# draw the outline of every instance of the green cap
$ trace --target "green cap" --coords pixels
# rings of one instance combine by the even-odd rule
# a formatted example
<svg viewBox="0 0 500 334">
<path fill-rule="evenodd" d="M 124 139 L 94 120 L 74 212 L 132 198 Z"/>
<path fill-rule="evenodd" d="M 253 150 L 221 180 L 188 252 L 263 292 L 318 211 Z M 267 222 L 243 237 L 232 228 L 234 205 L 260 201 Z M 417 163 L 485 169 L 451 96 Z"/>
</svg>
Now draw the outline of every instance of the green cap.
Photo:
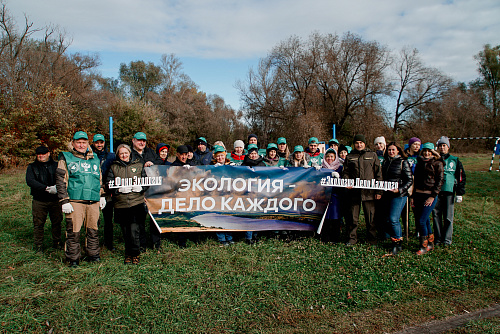
<svg viewBox="0 0 500 334">
<path fill-rule="evenodd" d="M 284 137 L 280 137 L 277 139 L 277 143 L 278 145 L 281 144 L 286 144 L 286 138 Z"/>
<path fill-rule="evenodd" d="M 424 144 L 423 144 L 421 149 L 423 150 L 424 149 L 434 150 L 435 148 L 433 143 L 429 142 L 428 142 Z"/>
<path fill-rule="evenodd" d="M 311 137 L 308 142 L 308 144 L 316 143 L 316 145 L 319 141 L 318 138 L 314 137 Z"/>
<path fill-rule="evenodd" d="M 299 145 L 298 145 L 294 147 L 294 153 L 297 152 L 303 152 L 304 150 L 303 146 Z"/>
<path fill-rule="evenodd" d="M 104 135 L 100 134 L 95 134 L 93 137 L 93 142 L 100 141 L 98 140 L 105 141 L 105 139 Z"/>
<path fill-rule="evenodd" d="M 220 152 L 224 152 L 227 150 L 223 149 L 225 148 L 219 145 L 215 145 L 213 150 L 213 154 L 215 154 Z"/>
<path fill-rule="evenodd" d="M 328 144 L 334 143 L 339 144 L 339 141 L 337 139 L 333 138 L 329 140 Z"/>
<path fill-rule="evenodd" d="M 350 153 L 352 149 L 352 147 L 351 146 L 347 146 L 346 144 L 345 148 L 346 147 L 348 153 Z"/>
<path fill-rule="evenodd" d="M 249 144 L 247 148 L 247 151 L 250 152 L 252 150 L 258 150 L 258 146 L 255 144 Z"/>
<path fill-rule="evenodd" d="M 147 140 L 146 134 L 143 132 L 138 132 L 134 135 L 133 139 L 134 138 L 138 140 Z"/>
<path fill-rule="evenodd" d="M 199 137 L 197 140 L 199 143 L 201 141 L 205 143 L 206 144 L 207 144 L 207 140 L 203 137 Z"/>
<path fill-rule="evenodd" d="M 73 140 L 84 139 L 88 140 L 88 137 L 86 132 L 82 131 L 78 131 L 74 134 L 73 139 Z"/>
<path fill-rule="evenodd" d="M 266 151 L 267 150 L 273 149 L 278 150 L 277 145 L 273 143 L 272 143 L 268 144 Z"/>
</svg>

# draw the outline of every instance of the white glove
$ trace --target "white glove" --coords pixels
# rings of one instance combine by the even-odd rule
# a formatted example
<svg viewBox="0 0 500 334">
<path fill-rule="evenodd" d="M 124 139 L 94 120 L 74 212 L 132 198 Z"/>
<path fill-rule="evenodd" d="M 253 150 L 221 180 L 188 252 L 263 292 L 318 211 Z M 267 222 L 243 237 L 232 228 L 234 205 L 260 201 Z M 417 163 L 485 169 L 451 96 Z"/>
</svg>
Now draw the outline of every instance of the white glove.
<svg viewBox="0 0 500 334">
<path fill-rule="evenodd" d="M 125 187 L 120 187 L 118 191 L 125 194 L 130 193 L 132 190 L 132 186 L 127 186 Z"/>
<path fill-rule="evenodd" d="M 105 208 L 106 204 L 106 202 L 105 197 L 100 197 L 100 208 L 101 210 Z"/>
<path fill-rule="evenodd" d="M 136 185 L 132 186 L 132 192 L 141 192 L 143 188 L 141 188 L 143 187 L 139 185 Z"/>
<path fill-rule="evenodd" d="M 191 166 L 187 164 L 182 166 L 184 167 L 182 168 L 188 169 L 189 170 Z"/>
<path fill-rule="evenodd" d="M 222 166 L 224 165 L 220 163 L 217 163 L 214 165 L 215 167 Z"/>
<path fill-rule="evenodd" d="M 66 214 L 69 214 L 74 211 L 74 210 L 71 204 L 70 203 L 66 203 L 62 205 L 62 212 Z"/>
<path fill-rule="evenodd" d="M 321 166 L 317 165 L 315 165 L 314 168 L 318 171 L 322 170 L 321 169 Z"/>
<path fill-rule="evenodd" d="M 331 176 L 334 178 L 340 178 L 340 174 L 339 173 L 334 171 L 334 172 L 331 173 Z"/>
<path fill-rule="evenodd" d="M 288 170 L 289 169 L 283 166 L 279 166 L 279 168 L 285 171 L 286 171 Z"/>
<path fill-rule="evenodd" d="M 52 186 L 47 186 L 45 190 L 46 191 L 50 194 L 55 194 L 57 193 L 56 186 L 54 185 Z"/>
<path fill-rule="evenodd" d="M 456 203 L 461 203 L 463 200 L 463 196 L 456 196 Z"/>
<path fill-rule="evenodd" d="M 305 164 L 304 168 L 307 169 L 311 167 L 312 166 L 306 165 Z"/>
</svg>

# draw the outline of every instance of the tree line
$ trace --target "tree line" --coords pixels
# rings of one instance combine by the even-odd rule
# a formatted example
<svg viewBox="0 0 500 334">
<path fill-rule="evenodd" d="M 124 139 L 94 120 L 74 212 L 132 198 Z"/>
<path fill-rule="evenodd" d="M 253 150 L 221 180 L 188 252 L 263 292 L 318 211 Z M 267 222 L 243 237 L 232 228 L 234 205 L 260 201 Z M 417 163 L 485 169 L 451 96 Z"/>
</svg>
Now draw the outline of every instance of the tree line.
<svg viewBox="0 0 500 334">
<path fill-rule="evenodd" d="M 108 118 L 114 117 L 114 138 L 116 142 L 129 142 L 136 131 L 146 132 L 150 143 L 166 142 L 175 147 L 203 136 L 211 142 L 222 140 L 230 149 L 234 140 L 246 138 L 249 133 L 256 133 L 261 143 L 269 143 L 284 135 L 291 144 L 303 144 L 311 135 L 329 140 L 333 123 L 337 128 L 337 137 L 348 142 L 355 133 L 363 133 L 370 139 L 382 135 L 394 134 L 394 138 L 401 140 L 415 136 L 434 139 L 444 134 L 450 136 L 498 136 L 498 88 L 500 80 L 499 58 L 500 47 L 487 45 L 476 55 L 479 77 L 471 83 L 456 83 L 438 70 L 425 66 L 416 49 L 405 48 L 395 54 L 376 41 L 367 41 L 352 32 L 343 35 L 312 33 L 307 40 L 294 36 L 277 44 L 244 79 L 236 83 L 242 102 L 241 110 L 232 109 L 219 95 L 206 95 L 182 69 L 182 62 L 173 54 L 163 54 L 158 64 L 137 60 L 120 66 L 118 79 L 102 77 L 97 71 L 100 63 L 98 54 L 68 53 L 71 41 L 55 26 L 36 28 L 26 15 L 23 24 L 16 23 L 4 4 L 0 9 L 0 140 L 0 168 L 21 163 L 32 156 L 35 147 L 43 143 L 54 151 L 64 150 L 72 133 L 77 130 L 108 135 Z"/>
</svg>

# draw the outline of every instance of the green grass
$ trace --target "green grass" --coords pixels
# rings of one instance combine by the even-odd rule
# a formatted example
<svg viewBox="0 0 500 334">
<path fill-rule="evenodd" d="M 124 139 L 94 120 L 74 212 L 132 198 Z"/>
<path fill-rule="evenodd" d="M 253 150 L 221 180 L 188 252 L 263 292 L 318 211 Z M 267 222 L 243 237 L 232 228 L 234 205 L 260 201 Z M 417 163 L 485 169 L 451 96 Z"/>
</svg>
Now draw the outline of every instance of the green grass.
<svg viewBox="0 0 500 334">
<path fill-rule="evenodd" d="M 325 245 L 312 237 L 288 242 L 271 239 L 262 240 L 255 247 L 240 243 L 222 249 L 214 239 L 208 238 L 197 244 L 189 243 L 185 250 L 166 240 L 160 254 L 150 251 L 143 255 L 139 266 L 123 266 L 123 245 L 117 242 L 117 251 L 113 253 L 103 250 L 101 264 L 84 264 L 72 270 L 63 263 L 65 253 L 48 248 L 43 254 L 32 251 L 31 197 L 24 181 L 24 171 L 9 171 L 0 176 L 0 332 L 21 332 L 85 333 L 98 332 L 163 333 L 167 332 L 196 333 L 378 333 L 398 331 L 406 327 L 483 308 L 500 301 L 500 214 L 498 194 L 500 187 L 500 174 L 472 171 L 467 174 L 467 194 L 462 204 L 456 206 L 454 244 L 450 249 L 439 248 L 425 256 L 416 257 L 417 241 L 411 239 L 399 257 L 387 257 L 385 248 L 373 248 L 363 244 L 353 247 Z M 498 318 L 472 322 L 452 333 L 498 332 Z M 47 225 L 45 243 L 47 247 L 51 244 Z"/>
</svg>

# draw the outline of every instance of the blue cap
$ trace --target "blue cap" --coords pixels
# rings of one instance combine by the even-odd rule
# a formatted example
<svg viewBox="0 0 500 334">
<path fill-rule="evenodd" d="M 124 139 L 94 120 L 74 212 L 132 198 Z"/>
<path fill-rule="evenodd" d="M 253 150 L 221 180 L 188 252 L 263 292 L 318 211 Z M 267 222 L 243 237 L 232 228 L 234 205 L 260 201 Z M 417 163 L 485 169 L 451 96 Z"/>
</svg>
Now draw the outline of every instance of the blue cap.
<svg viewBox="0 0 500 334">
<path fill-rule="evenodd" d="M 138 132 L 134 135 L 133 139 L 134 138 L 138 140 L 147 140 L 146 134 L 143 132 Z"/>
<path fill-rule="evenodd" d="M 98 140 L 105 141 L 105 139 L 104 135 L 100 134 L 95 134 L 93 137 L 93 142 L 100 141 Z"/>
<path fill-rule="evenodd" d="M 74 134 L 73 139 L 73 140 L 84 139 L 88 140 L 88 137 L 86 132 L 82 131 L 78 131 Z"/>
</svg>

